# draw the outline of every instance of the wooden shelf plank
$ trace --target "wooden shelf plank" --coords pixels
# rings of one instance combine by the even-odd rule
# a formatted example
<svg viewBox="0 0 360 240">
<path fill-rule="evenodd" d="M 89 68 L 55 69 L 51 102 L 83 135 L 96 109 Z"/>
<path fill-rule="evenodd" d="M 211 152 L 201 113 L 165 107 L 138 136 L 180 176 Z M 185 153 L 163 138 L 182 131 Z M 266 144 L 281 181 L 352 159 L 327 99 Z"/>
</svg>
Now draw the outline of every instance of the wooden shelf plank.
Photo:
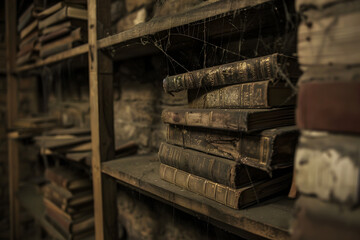
<svg viewBox="0 0 360 240">
<path fill-rule="evenodd" d="M 50 56 L 44 60 L 40 60 L 33 64 L 30 64 L 18 67 L 15 70 L 17 73 L 43 66 L 54 63 L 60 61 L 86 53 L 88 52 L 88 44 L 84 44 L 79 46 L 63 52 Z"/>
<path fill-rule="evenodd" d="M 36 186 L 28 184 L 21 186 L 19 192 L 18 191 L 18 196 L 21 206 L 22 206 L 26 209 L 29 214 L 31 214 L 36 221 L 53 237 L 56 239 L 65 239 L 51 224 L 47 222 L 44 216 L 45 208 L 43 204 L 43 200 L 41 194 L 37 192 Z"/>
<path fill-rule="evenodd" d="M 139 24 L 128 30 L 108 37 L 102 39 L 98 41 L 98 48 L 105 48 L 131 40 L 160 32 L 166 30 L 177 27 L 182 26 L 202 20 L 224 14 L 233 12 L 237 10 L 258 5 L 264 3 L 273 1 L 271 0 L 244 0 L 240 1 L 234 0 L 224 0 L 208 4 L 203 5 L 205 6 L 195 8 L 188 11 L 184 13 L 176 14 L 171 16 L 161 17 L 155 18 L 145 23 Z"/>
<path fill-rule="evenodd" d="M 119 159 L 103 163 L 102 166 L 102 172 L 115 178 L 121 183 L 164 201 L 183 210 L 186 210 L 196 215 L 199 214 L 208 218 L 214 220 L 215 224 L 219 222 L 232 232 L 236 233 L 236 229 L 241 229 L 256 235 L 271 239 L 290 239 L 289 226 L 293 208 L 294 201 L 285 197 L 269 200 L 267 202 L 242 210 L 234 210 L 197 194 L 184 190 L 174 185 L 160 179 L 158 172 L 159 164 L 155 155 L 144 155 Z"/>
<path fill-rule="evenodd" d="M 147 36 L 181 26 L 183 26 L 206 19 L 219 16 L 223 16 L 229 13 L 242 9 L 273 1 L 274 0 L 245 0 L 241 1 L 233 0 L 225 0 L 209 3 L 205 3 L 184 13 L 177 14 L 170 16 L 161 17 L 155 18 L 145 23 L 139 24 L 128 30 L 101 39 L 97 41 L 98 47 L 100 49 L 109 47 Z M 88 52 L 88 44 L 84 44 L 74 48 L 57 54 L 35 63 L 22 66 L 16 68 L 15 72 L 21 72 L 29 70 L 49 64 L 64 60 L 65 59 L 77 56 Z M 154 49 L 148 48 L 142 45 L 140 46 L 136 45 L 135 49 L 130 46 L 125 46 L 125 48 L 131 48 L 131 51 L 136 51 L 133 56 L 137 56 L 139 51 L 139 47 L 146 52 L 154 53 Z M 120 59 L 131 57 L 132 54 L 126 54 L 130 56 L 121 57 Z"/>
</svg>

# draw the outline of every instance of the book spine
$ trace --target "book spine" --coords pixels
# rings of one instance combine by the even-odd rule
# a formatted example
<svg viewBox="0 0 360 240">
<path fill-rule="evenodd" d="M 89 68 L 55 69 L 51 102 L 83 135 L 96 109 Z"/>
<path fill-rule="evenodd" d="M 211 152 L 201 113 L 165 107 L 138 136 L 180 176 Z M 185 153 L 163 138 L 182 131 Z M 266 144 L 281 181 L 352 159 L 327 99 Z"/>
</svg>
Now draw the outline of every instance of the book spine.
<svg viewBox="0 0 360 240">
<path fill-rule="evenodd" d="M 273 146 L 274 139 L 277 135 L 271 136 L 264 136 L 260 133 L 255 135 L 245 134 L 241 134 L 229 132 L 211 131 L 203 131 L 193 128 L 179 128 L 175 126 L 168 126 L 166 140 L 167 143 L 177 145 L 186 148 L 191 148 L 203 152 L 233 160 L 240 161 L 245 158 L 247 165 L 253 166 L 261 169 L 269 165 Z"/>
<path fill-rule="evenodd" d="M 233 189 L 225 186 L 185 172 L 164 164 L 160 164 L 160 177 L 164 180 L 186 189 L 190 191 L 194 192 L 232 208 L 238 209 L 240 196 L 240 192 Z"/>
<path fill-rule="evenodd" d="M 334 134 L 330 134 L 323 132 L 306 131 L 302 135 L 296 152 L 295 161 L 296 183 L 299 190 L 302 193 L 314 195 L 320 199 L 326 201 L 339 203 L 351 207 L 357 206 L 360 202 L 360 168 L 358 162 L 359 157 L 360 141 L 357 136 Z"/>
<path fill-rule="evenodd" d="M 195 108 L 268 108 L 271 106 L 269 104 L 268 93 L 270 81 L 263 81 L 261 82 L 247 83 L 234 85 L 203 93 L 199 94 L 198 95 L 198 91 L 189 91 L 189 103 L 190 107 Z"/>
<path fill-rule="evenodd" d="M 71 49 L 72 46 L 72 42 L 71 42 L 56 46 L 53 48 L 48 48 L 42 47 L 40 50 L 40 54 L 39 54 L 41 58 L 45 58 L 51 55 L 56 54 L 60 52 L 65 51 Z"/>
<path fill-rule="evenodd" d="M 311 82 L 309 83 L 301 84 L 300 87 L 298 97 L 298 104 L 296 117 L 297 119 L 297 126 L 302 129 L 320 130 L 329 131 L 351 133 L 351 134 L 360 133 L 360 107 L 359 109 L 360 101 L 359 93 L 360 91 L 360 83 L 356 82 Z"/>
<path fill-rule="evenodd" d="M 46 215 L 56 223 L 59 228 L 63 231 L 67 233 L 70 233 L 72 221 L 68 219 L 65 218 L 52 209 L 47 207 L 45 211 Z"/>
<path fill-rule="evenodd" d="M 65 211 L 67 205 L 67 201 L 60 196 L 59 194 L 52 191 L 53 192 L 46 192 L 44 193 L 44 197 L 51 201 L 52 202 L 60 208 Z"/>
<path fill-rule="evenodd" d="M 226 108 L 230 109 L 245 108 L 268 108 L 292 105 L 294 105 L 295 101 L 293 90 L 289 87 L 283 84 L 279 84 L 273 85 L 273 80 L 269 80 L 265 81 L 239 84 L 225 87 L 207 92 L 206 90 L 188 90 L 189 106 L 193 108 L 219 108 L 223 109 Z"/>
<path fill-rule="evenodd" d="M 239 83 L 265 80 L 277 77 L 278 59 L 278 54 L 275 54 L 246 60 L 199 70 L 164 78 L 163 85 L 165 92 L 176 92 L 189 89 L 197 89 L 201 88 L 235 84 Z"/>
<path fill-rule="evenodd" d="M 58 38 L 67 34 L 71 31 L 71 28 L 69 27 L 65 27 L 57 31 L 56 31 L 46 35 L 41 35 L 43 36 L 39 37 L 38 42 L 41 42 L 39 43 L 43 44 L 52 40 Z"/>
<path fill-rule="evenodd" d="M 162 119 L 164 123 L 179 125 L 198 127 L 203 127 L 217 129 L 236 131 L 248 131 L 248 118 L 250 114 L 246 112 L 233 112 L 230 110 L 224 109 L 220 111 L 215 110 L 199 111 L 186 110 L 184 111 L 178 111 L 164 110 L 162 113 Z"/>
<path fill-rule="evenodd" d="M 46 168 L 45 174 L 45 178 L 59 186 L 63 187 L 67 189 L 68 183 L 67 179 L 63 178 L 62 176 L 58 175 L 51 170 L 47 169 Z"/>
<path fill-rule="evenodd" d="M 230 187 L 235 188 L 239 185 L 237 179 L 239 179 L 238 175 L 240 171 L 240 165 L 234 161 L 229 160 L 206 154 L 188 149 L 184 149 L 180 147 L 175 146 L 164 143 L 163 142 L 160 146 L 158 155 L 161 163 L 174 167 L 187 172 L 207 179 Z"/>
</svg>

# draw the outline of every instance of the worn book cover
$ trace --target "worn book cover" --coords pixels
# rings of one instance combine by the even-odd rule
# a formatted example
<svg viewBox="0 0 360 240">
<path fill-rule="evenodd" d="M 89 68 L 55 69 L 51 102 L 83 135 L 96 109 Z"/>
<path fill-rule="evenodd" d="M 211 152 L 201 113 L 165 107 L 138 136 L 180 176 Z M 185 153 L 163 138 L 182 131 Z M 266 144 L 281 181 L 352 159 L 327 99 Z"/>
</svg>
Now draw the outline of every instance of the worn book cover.
<svg viewBox="0 0 360 240">
<path fill-rule="evenodd" d="M 76 221 L 85 217 L 92 216 L 94 208 L 93 209 L 93 204 L 88 204 L 86 205 L 74 212 L 68 212 L 60 208 L 58 205 L 47 198 L 43 198 L 43 202 L 45 207 L 45 212 L 50 214 L 54 216 L 58 216 L 62 218 L 68 222 L 68 224 L 70 224 L 75 221 Z"/>
<path fill-rule="evenodd" d="M 351 133 L 360 133 L 360 86 L 360 82 L 310 82 L 312 83 L 301 84 L 298 95 L 297 124 L 300 129 L 316 130 L 320 130 Z"/>
<path fill-rule="evenodd" d="M 169 124 L 196 127 L 216 129 L 222 130 L 247 132 L 285 126 L 294 125 L 294 108 L 268 109 L 198 109 L 180 108 L 178 109 L 165 109 L 162 113 L 162 121 Z"/>
<path fill-rule="evenodd" d="M 38 24 L 39 29 L 43 29 L 48 26 L 58 23 L 67 19 L 76 19 L 87 20 L 87 10 L 82 8 L 70 6 L 64 6 L 62 9 L 44 19 L 39 21 L 39 26 Z"/>
<path fill-rule="evenodd" d="M 205 153 L 237 161 L 237 162 L 266 171 L 270 173 L 276 169 L 286 168 L 292 166 L 298 137 L 298 130 L 293 126 L 275 128 L 252 133 L 247 133 L 212 130 L 182 126 L 168 125 L 167 132 L 166 142 L 172 144 L 186 148 L 194 149 Z"/>
<path fill-rule="evenodd" d="M 260 81 L 272 79 L 282 79 L 286 78 L 295 80 L 300 74 L 296 58 L 275 53 L 271 55 L 245 60 L 198 70 L 185 73 L 173 76 L 166 77 L 163 82 L 163 87 L 166 92 L 176 92 L 184 90 L 206 88 L 210 88 L 218 86 L 222 86 L 255 81 Z"/>
<path fill-rule="evenodd" d="M 296 154 L 295 161 L 296 183 L 299 191 L 305 194 L 309 194 L 314 195 L 323 200 L 336 202 L 349 206 L 357 206 L 360 202 L 360 160 L 359 155 L 360 143 L 360 139 L 356 136 L 337 134 L 333 134 L 325 132 L 309 131 L 303 131 Z"/>
<path fill-rule="evenodd" d="M 268 180 L 255 182 L 245 187 L 237 189 L 234 189 L 197 176 L 172 167 L 164 164 L 160 164 L 160 178 L 187 190 L 191 191 L 218 202 L 232 208 L 237 209 L 243 208 L 252 204 L 257 203 L 264 198 L 289 189 L 291 184 L 291 178 L 292 174 L 286 174 L 282 176 Z"/>
<path fill-rule="evenodd" d="M 58 36 L 53 36 L 54 38 L 49 39 L 48 38 L 49 42 L 43 42 L 41 47 L 40 50 L 40 57 L 43 58 L 72 48 L 76 43 L 81 42 L 87 41 L 87 36 L 81 28 L 77 28 L 77 29 L 70 31 L 71 30 L 61 29 L 56 33 L 60 33 L 59 38 L 55 38 Z M 64 31 L 66 32 L 61 32 Z"/>
<path fill-rule="evenodd" d="M 74 191 L 82 189 L 88 189 L 92 187 L 92 183 L 88 176 L 87 176 L 82 172 L 75 170 L 62 167 L 55 167 L 51 168 L 47 168 L 45 171 L 45 178 L 57 185 L 65 188 L 69 190 L 70 191 Z"/>
<path fill-rule="evenodd" d="M 165 164 L 184 171 L 204 178 L 220 184 L 222 184 L 232 188 L 239 188 L 250 184 L 255 181 L 266 179 L 270 179 L 267 173 L 258 169 L 247 166 L 238 162 L 204 153 L 189 149 L 185 149 L 180 147 L 164 143 L 161 143 L 158 156 L 161 163 Z"/>
<path fill-rule="evenodd" d="M 188 92 L 189 106 L 192 108 L 224 108 L 228 109 L 237 108 L 269 108 L 290 106 L 295 104 L 296 96 L 296 92 L 290 85 L 276 82 L 276 79 L 251 83 L 246 83 L 233 85 L 211 90 L 201 89 L 203 90 L 192 90 Z"/>
<path fill-rule="evenodd" d="M 84 205 L 86 209 L 87 205 L 92 204 L 93 200 L 93 193 L 91 189 L 82 191 L 75 192 L 71 192 L 64 188 L 52 183 L 46 185 L 43 189 L 44 195 L 44 197 L 48 199 L 58 206 L 60 208 L 65 211 L 70 213 L 74 213 L 79 210 L 81 210 Z"/>
<path fill-rule="evenodd" d="M 57 219 L 52 219 L 50 216 L 46 215 L 45 216 L 45 221 L 47 222 L 55 228 L 65 239 L 70 240 L 81 240 L 89 238 L 89 237 L 94 235 L 94 227 L 91 227 L 82 231 L 78 233 L 71 233 L 67 232 L 64 230 L 62 228 L 56 220 Z"/>
<path fill-rule="evenodd" d="M 59 228 L 63 231 L 70 234 L 73 233 L 79 233 L 87 230 L 93 228 L 94 220 L 94 216 L 92 211 L 88 213 L 78 217 L 75 219 L 69 219 L 63 215 L 53 208 L 51 207 L 46 207 L 45 210 L 45 214 L 56 223 Z"/>
<path fill-rule="evenodd" d="M 37 29 L 38 25 L 38 21 L 39 20 L 35 19 L 22 30 L 21 29 L 20 35 L 20 39 L 23 39 L 31 33 Z"/>
</svg>

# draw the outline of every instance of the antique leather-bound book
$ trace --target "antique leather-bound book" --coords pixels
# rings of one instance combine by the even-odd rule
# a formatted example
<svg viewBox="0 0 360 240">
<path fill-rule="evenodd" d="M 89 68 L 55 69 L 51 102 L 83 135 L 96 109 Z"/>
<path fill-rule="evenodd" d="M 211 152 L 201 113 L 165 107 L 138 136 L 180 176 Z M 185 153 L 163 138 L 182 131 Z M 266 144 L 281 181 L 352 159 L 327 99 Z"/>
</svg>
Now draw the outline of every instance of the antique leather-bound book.
<svg viewBox="0 0 360 240">
<path fill-rule="evenodd" d="M 39 29 L 43 29 L 48 26 L 58 23 L 67 19 L 76 19 L 87 20 L 87 10 L 83 8 L 71 6 L 64 6 L 62 9 L 44 19 L 39 21 L 39 26 L 38 24 Z"/>
<path fill-rule="evenodd" d="M 43 10 L 44 4 L 44 2 L 40 1 L 33 1 L 33 3 L 29 5 L 29 7 L 22 13 L 18 19 L 17 31 L 20 32 L 27 26 L 28 26 L 32 19 L 33 21 L 34 19 L 34 18 L 39 11 Z"/>
<path fill-rule="evenodd" d="M 68 35 L 63 36 L 63 37 L 45 44 L 40 48 L 40 57 L 43 58 L 69 49 L 73 47 L 73 45 L 77 42 L 81 42 L 86 41 L 87 37 L 83 30 L 81 28 L 77 28 L 69 33 Z"/>
<path fill-rule="evenodd" d="M 184 149 L 180 147 L 164 143 L 161 143 L 158 155 L 161 163 L 171 166 L 184 171 L 233 188 L 239 188 L 251 184 L 252 182 L 269 178 L 269 175 L 265 172 L 255 168 L 249 167 L 243 164 L 223 158 L 189 149 Z"/>
<path fill-rule="evenodd" d="M 47 168 L 45 171 L 45 178 L 57 185 L 65 188 L 71 191 L 75 191 L 81 189 L 86 189 L 91 188 L 92 184 L 90 180 L 87 176 L 81 172 L 61 167 L 58 167 L 54 168 Z"/>
<path fill-rule="evenodd" d="M 176 185 L 180 187 L 196 193 L 230 207 L 235 209 L 239 209 L 258 202 L 264 198 L 284 190 L 288 190 L 291 184 L 291 180 L 292 174 L 288 174 L 268 180 L 260 181 L 239 189 L 234 189 L 214 182 L 206 179 L 183 171 L 164 164 L 160 164 L 160 178 Z"/>
<path fill-rule="evenodd" d="M 39 19 L 43 19 L 51 15 L 52 15 L 60 10 L 64 7 L 68 6 L 72 6 L 82 8 L 86 7 L 87 3 L 87 1 L 85 0 L 63 0 L 47 8 L 42 11 L 35 14 L 35 16 Z"/>
<path fill-rule="evenodd" d="M 85 206 L 81 209 L 75 212 L 71 213 L 67 212 L 63 210 L 53 202 L 47 198 L 43 198 L 44 205 L 47 213 L 51 211 L 54 214 L 52 215 L 57 215 L 62 217 L 63 218 L 68 220 L 68 222 L 69 222 L 82 218 L 86 216 L 93 215 L 93 204 L 87 205 Z"/>
<path fill-rule="evenodd" d="M 241 131 L 245 132 L 292 125 L 294 124 L 294 108 L 268 109 L 192 109 L 182 108 L 180 109 L 165 109 L 162 113 L 162 119 L 164 123 L 178 125 L 198 127 L 216 129 L 234 131 Z"/>
<path fill-rule="evenodd" d="M 72 213 L 87 204 L 91 204 L 93 200 L 93 194 L 92 190 L 88 190 L 77 192 L 71 192 L 66 189 L 51 183 L 46 185 L 43 190 L 44 190 L 44 197 L 48 199 L 58 206 L 58 207 L 67 212 Z"/>
<path fill-rule="evenodd" d="M 213 130 L 209 131 L 206 129 L 169 125 L 167 131 L 167 135 L 166 142 L 186 148 L 191 148 L 206 153 L 233 160 L 235 160 L 240 163 L 266 171 L 270 173 L 275 169 L 286 168 L 292 166 L 298 137 L 298 130 L 293 126 L 264 130 L 260 132 L 255 132 L 250 134 L 234 132 Z"/>
<path fill-rule="evenodd" d="M 81 214 L 74 218 L 69 218 L 58 209 L 57 210 L 55 205 L 52 206 L 44 201 L 45 205 L 46 205 L 45 212 L 45 213 L 48 217 L 49 218 L 55 222 L 57 227 L 58 227 L 64 232 L 69 234 L 74 233 L 79 233 L 93 228 L 94 222 L 93 210 L 86 213 Z"/>
<path fill-rule="evenodd" d="M 360 188 L 360 159 L 359 155 L 360 143 L 360 137 L 350 135 L 334 134 L 326 132 L 310 131 L 303 131 L 299 141 L 299 145 L 297 149 L 295 160 L 296 183 L 300 192 L 313 195 L 323 200 L 335 202 L 350 206 L 357 206 L 360 202 L 359 190 Z"/>
<path fill-rule="evenodd" d="M 297 78 L 300 74 L 296 58 L 275 53 L 277 54 L 274 54 L 256 58 L 244 60 L 218 66 L 202 69 L 165 78 L 163 82 L 163 87 L 166 92 L 176 92 L 184 90 L 193 89 L 205 88 L 235 84 L 247 82 L 259 81 L 271 79 L 280 79 L 285 77 L 290 78 Z"/>
<path fill-rule="evenodd" d="M 20 35 L 20 39 L 23 39 L 36 29 L 38 25 L 38 20 L 36 19 L 33 21 L 22 30 L 21 29 Z"/>
<path fill-rule="evenodd" d="M 24 38 L 25 39 L 20 40 L 19 46 L 17 47 L 19 47 L 19 51 L 20 51 L 27 45 L 37 41 L 39 35 L 39 31 L 37 30 L 34 31 Z"/>
<path fill-rule="evenodd" d="M 275 79 L 270 80 L 250 83 L 239 84 L 223 87 L 218 89 L 207 91 L 206 89 L 196 90 L 192 90 L 188 92 L 189 106 L 192 108 L 229 108 L 227 109 L 236 108 L 268 108 L 289 106 L 290 105 L 295 105 L 296 95 L 293 89 L 288 85 L 277 83 Z"/>
<path fill-rule="evenodd" d="M 360 133 L 360 86 L 360 82 L 310 82 L 312 83 L 301 84 L 298 97 L 297 120 L 297 125 L 302 129 L 331 131 L 353 133 Z"/>
<path fill-rule="evenodd" d="M 35 47 L 36 43 L 37 42 L 33 41 L 25 45 L 20 49 L 19 50 L 16 55 L 17 59 L 18 59 L 23 56 L 30 52 L 34 54 L 35 56 Z"/>
</svg>

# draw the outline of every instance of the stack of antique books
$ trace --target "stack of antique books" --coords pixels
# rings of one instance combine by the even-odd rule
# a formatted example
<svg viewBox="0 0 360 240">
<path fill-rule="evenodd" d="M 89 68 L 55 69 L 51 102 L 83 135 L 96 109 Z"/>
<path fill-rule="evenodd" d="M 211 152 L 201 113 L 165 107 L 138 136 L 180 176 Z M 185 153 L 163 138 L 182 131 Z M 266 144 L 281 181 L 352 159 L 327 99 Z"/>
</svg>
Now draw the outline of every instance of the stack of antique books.
<svg viewBox="0 0 360 240">
<path fill-rule="evenodd" d="M 297 59 L 279 54 L 270 55 L 203 69 L 165 78 L 163 84 L 165 92 L 175 92 L 187 90 L 189 103 L 189 108 L 165 109 L 162 114 L 162 121 L 168 125 L 166 143 L 161 144 L 158 155 L 161 163 L 160 168 L 160 177 L 165 180 L 188 190 L 199 194 L 233 208 L 238 209 L 258 202 L 262 199 L 278 193 L 288 191 L 291 183 L 294 150 L 296 146 L 298 135 L 294 123 L 294 107 L 296 96 L 293 89 L 299 75 Z"/>
<path fill-rule="evenodd" d="M 38 43 L 39 32 L 38 27 L 38 20 L 36 17 L 37 14 L 44 9 L 44 5 L 39 2 L 41 1 L 36 1 L 30 5 L 19 17 L 18 22 L 17 30 L 19 34 L 19 44 L 18 48 L 16 64 L 19 65 L 36 61 L 39 55 L 40 46 Z"/>
<path fill-rule="evenodd" d="M 92 188 L 92 183 L 89 177 L 82 172 L 62 167 L 57 167 L 55 168 L 48 168 L 45 172 L 45 177 L 50 183 L 44 187 L 44 194 L 45 216 L 46 220 L 51 224 L 67 239 L 81 239 L 94 233 L 93 195 Z"/>
<path fill-rule="evenodd" d="M 21 65 L 26 63 L 33 62 L 41 58 L 45 58 L 51 55 L 70 49 L 80 43 L 87 41 L 87 12 L 86 8 L 87 2 L 86 0 L 64 0 L 53 4 L 47 8 L 41 8 L 37 7 L 33 4 L 20 16 L 19 20 L 18 29 L 20 36 L 19 50 L 17 56 L 17 65 Z"/>
<path fill-rule="evenodd" d="M 294 239 L 358 239 L 360 235 L 360 209 L 355 208 L 360 202 L 359 188 L 360 164 L 359 150 L 360 146 L 360 67 L 360 33 L 358 29 L 358 24 L 360 20 L 360 1 L 345 1 L 323 0 L 319 1 L 297 0 L 296 5 L 298 11 L 304 16 L 298 32 L 298 49 L 299 61 L 304 72 L 299 81 L 299 88 L 297 118 L 297 124 L 302 131 L 296 155 L 295 167 L 297 188 L 303 194 L 297 204 L 298 209 L 294 229 Z"/>
</svg>

